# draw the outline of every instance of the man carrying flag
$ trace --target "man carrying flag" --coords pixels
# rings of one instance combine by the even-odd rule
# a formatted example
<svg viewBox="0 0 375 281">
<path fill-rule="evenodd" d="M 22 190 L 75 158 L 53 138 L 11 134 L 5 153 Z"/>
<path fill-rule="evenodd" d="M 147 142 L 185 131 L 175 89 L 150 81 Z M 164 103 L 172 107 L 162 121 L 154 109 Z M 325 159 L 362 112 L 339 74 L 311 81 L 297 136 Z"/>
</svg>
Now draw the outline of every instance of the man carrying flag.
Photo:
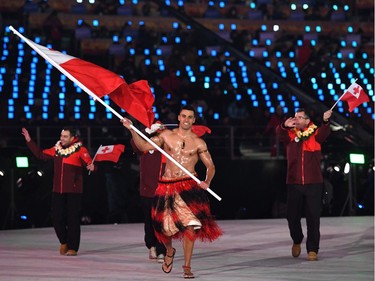
<svg viewBox="0 0 375 281">
<path fill-rule="evenodd" d="M 310 111 L 303 109 L 296 110 L 295 116 L 287 119 L 276 127 L 276 134 L 280 141 L 283 142 L 286 148 L 287 168 L 287 217 L 288 225 L 293 243 L 291 250 L 292 256 L 296 258 L 300 256 L 301 250 L 301 244 L 304 238 L 301 222 L 301 219 L 304 213 L 306 217 L 307 232 L 306 247 L 308 261 L 316 261 L 318 258 L 318 254 L 320 243 L 320 225 L 321 199 L 323 188 L 323 178 L 321 170 L 321 158 L 322 160 L 321 146 L 330 134 L 330 127 L 329 120 L 332 114 L 332 109 L 323 113 L 323 123 L 319 127 L 312 122 L 308 113 Z"/>
<path fill-rule="evenodd" d="M 222 235 L 222 231 L 212 217 L 209 205 L 209 201 L 204 190 L 208 189 L 215 173 L 215 167 L 205 141 L 192 132 L 192 127 L 195 122 L 196 112 L 194 107 L 187 105 L 180 110 L 178 117 L 179 127 L 172 130 L 165 129 L 152 139 L 158 146 L 164 148 L 184 169 L 180 168 L 167 157 L 166 166 L 155 193 L 155 198 L 152 210 L 152 217 L 156 238 L 166 246 L 166 255 L 161 269 L 166 273 L 170 273 L 172 269 L 176 250 L 172 245 L 172 238 L 182 238 L 184 255 L 183 278 L 194 278 L 191 268 L 191 262 L 195 240 L 199 239 L 203 241 L 213 241 Z M 155 148 L 138 135 L 129 119 L 123 118 L 122 123 L 131 133 L 133 141 L 139 150 L 144 152 Z M 189 176 L 187 172 L 196 174 L 195 167 L 200 159 L 206 167 L 206 175 L 205 180 L 198 183 Z"/>
<path fill-rule="evenodd" d="M 83 182 L 82 166 L 84 162 L 86 167 L 90 172 L 94 170 L 94 166 L 91 158 L 87 150 L 82 144 L 77 135 L 75 130 L 71 128 L 64 128 L 61 132 L 59 141 L 52 148 L 41 150 L 31 138 L 27 129 L 23 128 L 22 133 L 26 141 L 27 146 L 32 152 L 36 158 L 46 161 L 53 158 L 54 165 L 53 187 L 51 209 L 53 224 L 56 234 L 60 242 L 60 254 L 68 256 L 76 256 L 79 250 L 81 229 L 80 229 L 82 204 Z"/>
</svg>

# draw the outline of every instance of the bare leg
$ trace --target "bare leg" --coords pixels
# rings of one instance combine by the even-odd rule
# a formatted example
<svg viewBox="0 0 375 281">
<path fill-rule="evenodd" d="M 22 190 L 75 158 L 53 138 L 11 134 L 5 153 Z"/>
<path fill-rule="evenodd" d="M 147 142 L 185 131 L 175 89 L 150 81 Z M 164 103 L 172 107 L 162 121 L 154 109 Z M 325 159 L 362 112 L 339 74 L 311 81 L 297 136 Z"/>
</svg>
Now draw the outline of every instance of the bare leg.
<svg viewBox="0 0 375 281">
<path fill-rule="evenodd" d="M 191 262 L 195 240 L 195 236 L 194 229 L 193 227 L 189 226 L 186 231 L 189 232 L 188 235 L 184 235 L 183 241 L 184 259 L 184 266 L 189 267 L 191 267 Z M 193 236 L 193 240 L 191 239 Z"/>
<path fill-rule="evenodd" d="M 190 226 L 191 227 L 187 227 L 186 233 L 184 236 L 183 240 L 184 258 L 183 272 L 183 276 L 185 279 L 189 279 L 194 278 L 194 274 L 191 271 L 191 262 L 192 256 L 195 240 L 195 235 L 194 228 Z"/>
<path fill-rule="evenodd" d="M 167 242 L 164 243 L 164 244 L 166 248 L 166 254 L 164 258 L 164 261 L 162 265 L 162 269 L 165 273 L 169 273 L 172 269 L 174 256 L 175 254 L 175 250 L 172 246 L 172 238 L 170 237 Z"/>
<path fill-rule="evenodd" d="M 167 242 L 165 243 L 164 244 L 166 248 L 166 255 L 168 256 L 172 256 L 174 251 L 172 245 L 172 238 L 169 237 Z M 171 259 L 170 258 L 166 260 L 167 262 L 168 263 L 169 263 Z"/>
</svg>

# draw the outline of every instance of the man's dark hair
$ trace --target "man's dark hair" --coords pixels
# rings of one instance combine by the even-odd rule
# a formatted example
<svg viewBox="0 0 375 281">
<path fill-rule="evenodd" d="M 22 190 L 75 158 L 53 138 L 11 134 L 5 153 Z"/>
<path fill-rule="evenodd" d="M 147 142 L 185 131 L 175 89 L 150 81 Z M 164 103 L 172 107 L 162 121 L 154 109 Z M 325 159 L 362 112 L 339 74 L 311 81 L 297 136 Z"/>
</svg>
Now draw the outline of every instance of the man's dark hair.
<svg viewBox="0 0 375 281">
<path fill-rule="evenodd" d="M 301 108 L 299 108 L 296 112 L 296 113 L 303 112 L 306 118 L 310 119 L 310 117 L 306 110 L 307 109 Z"/>
<path fill-rule="evenodd" d="M 180 112 L 183 110 L 186 110 L 193 111 L 194 115 L 195 118 L 196 114 L 196 110 L 193 106 L 189 105 L 185 105 L 181 107 Z"/>
<path fill-rule="evenodd" d="M 70 127 L 66 127 L 61 130 L 65 131 L 69 131 L 71 136 L 74 137 L 78 137 L 79 133 L 78 135 L 78 130 L 74 128 Z"/>
</svg>

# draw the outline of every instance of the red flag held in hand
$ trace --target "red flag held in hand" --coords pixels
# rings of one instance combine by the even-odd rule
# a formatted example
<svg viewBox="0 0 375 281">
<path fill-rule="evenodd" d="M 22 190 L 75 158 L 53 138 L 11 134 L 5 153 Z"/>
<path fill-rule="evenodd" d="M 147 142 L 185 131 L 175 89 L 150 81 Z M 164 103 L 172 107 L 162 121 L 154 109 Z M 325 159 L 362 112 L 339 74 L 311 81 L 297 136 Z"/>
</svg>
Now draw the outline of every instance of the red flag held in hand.
<svg viewBox="0 0 375 281">
<path fill-rule="evenodd" d="M 351 112 L 362 103 L 369 102 L 369 98 L 361 86 L 356 83 L 353 83 L 347 90 L 341 98 L 342 101 L 346 101 L 348 104 L 349 108 L 349 112 Z"/>
<path fill-rule="evenodd" d="M 125 146 L 121 144 L 118 144 L 114 145 L 100 146 L 95 156 L 93 161 L 109 161 L 117 163 L 121 154 L 124 151 L 125 147 Z"/>
</svg>

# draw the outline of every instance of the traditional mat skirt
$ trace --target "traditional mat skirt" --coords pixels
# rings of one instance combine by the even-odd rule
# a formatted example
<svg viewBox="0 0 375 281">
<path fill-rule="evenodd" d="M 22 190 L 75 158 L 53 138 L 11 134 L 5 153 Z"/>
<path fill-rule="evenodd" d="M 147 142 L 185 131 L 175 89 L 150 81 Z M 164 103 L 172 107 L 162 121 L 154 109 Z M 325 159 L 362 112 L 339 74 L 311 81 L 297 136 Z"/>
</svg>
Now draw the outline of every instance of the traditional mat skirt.
<svg viewBox="0 0 375 281">
<path fill-rule="evenodd" d="M 157 239 L 161 242 L 166 242 L 169 236 L 180 240 L 185 234 L 192 240 L 197 238 L 203 241 L 213 241 L 222 235 L 222 231 L 214 220 L 211 214 L 208 197 L 205 190 L 199 187 L 195 181 L 189 177 L 170 180 L 160 180 L 156 190 L 152 214 L 154 228 Z M 185 230 L 191 225 L 195 230 L 195 234 Z"/>
</svg>

